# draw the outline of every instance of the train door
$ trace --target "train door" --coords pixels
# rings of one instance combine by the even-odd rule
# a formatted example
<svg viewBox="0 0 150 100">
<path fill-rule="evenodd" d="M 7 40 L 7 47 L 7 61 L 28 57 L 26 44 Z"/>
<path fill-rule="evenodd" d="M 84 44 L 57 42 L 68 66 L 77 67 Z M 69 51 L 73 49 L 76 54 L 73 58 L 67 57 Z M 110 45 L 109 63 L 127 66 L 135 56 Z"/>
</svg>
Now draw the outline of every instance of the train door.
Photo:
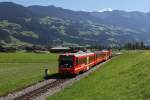
<svg viewBox="0 0 150 100">
<path fill-rule="evenodd" d="M 88 71 L 89 69 L 89 64 L 88 66 L 89 62 L 89 56 L 87 56 L 87 61 L 86 59 L 87 63 L 86 61 L 87 69 Z"/>
</svg>

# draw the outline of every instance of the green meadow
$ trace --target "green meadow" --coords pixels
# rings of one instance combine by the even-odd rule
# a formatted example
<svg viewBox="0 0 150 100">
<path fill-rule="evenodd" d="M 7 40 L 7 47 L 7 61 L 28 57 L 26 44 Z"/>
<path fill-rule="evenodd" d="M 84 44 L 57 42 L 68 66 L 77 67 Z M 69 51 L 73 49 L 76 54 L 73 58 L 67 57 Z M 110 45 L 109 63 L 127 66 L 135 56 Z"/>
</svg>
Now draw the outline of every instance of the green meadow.
<svg viewBox="0 0 150 100">
<path fill-rule="evenodd" d="M 56 54 L 44 54 L 28 53 L 18 52 L 16 53 L 0 53 L 0 95 L 4 95 L 13 91 L 15 91 L 28 86 L 32 84 L 34 84 L 40 81 L 44 80 L 44 69 L 47 68 L 48 68 L 51 74 L 57 73 L 57 63 L 58 55 Z"/>
<path fill-rule="evenodd" d="M 130 51 L 116 57 L 115 57 L 109 62 L 94 72 L 89 75 L 88 77 L 84 78 L 77 82 L 73 85 L 67 88 L 62 91 L 57 93 L 52 96 L 49 97 L 48 100 L 150 100 L 150 51 Z"/>
</svg>

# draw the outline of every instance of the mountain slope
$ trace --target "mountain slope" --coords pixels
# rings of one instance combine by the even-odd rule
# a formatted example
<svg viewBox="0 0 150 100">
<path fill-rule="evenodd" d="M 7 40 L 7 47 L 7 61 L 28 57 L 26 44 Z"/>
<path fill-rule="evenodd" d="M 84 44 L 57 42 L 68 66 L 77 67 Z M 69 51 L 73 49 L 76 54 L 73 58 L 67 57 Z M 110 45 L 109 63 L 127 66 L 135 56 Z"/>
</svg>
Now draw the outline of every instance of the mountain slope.
<svg viewBox="0 0 150 100">
<path fill-rule="evenodd" d="M 30 13 L 30 9 L 29 11 L 26 7 L 10 2 L 0 2 L 0 19 L 14 19 L 28 17 L 32 17 L 33 15 L 31 11 Z"/>
<path fill-rule="evenodd" d="M 16 4 L 9 2 L 0 2 L 0 42 L 4 43 L 5 44 L 36 44 L 42 45 L 53 44 L 69 44 L 67 43 L 84 45 L 89 44 L 101 44 L 118 45 L 129 42 L 142 41 L 149 43 L 150 35 L 150 31 L 149 33 L 150 27 L 150 20 L 149 22 L 150 14 L 148 13 L 119 11 L 117 10 L 109 12 L 91 12 L 73 11 L 53 6 L 34 6 L 26 7 Z"/>
</svg>

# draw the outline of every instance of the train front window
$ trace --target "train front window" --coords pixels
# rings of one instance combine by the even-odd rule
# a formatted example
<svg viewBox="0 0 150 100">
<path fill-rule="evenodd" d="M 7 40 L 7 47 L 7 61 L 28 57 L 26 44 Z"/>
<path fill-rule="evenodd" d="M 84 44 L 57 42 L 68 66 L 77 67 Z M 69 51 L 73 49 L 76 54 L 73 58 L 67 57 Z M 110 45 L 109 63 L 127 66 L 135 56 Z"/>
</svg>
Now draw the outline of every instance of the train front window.
<svg viewBox="0 0 150 100">
<path fill-rule="evenodd" d="M 69 68 L 73 67 L 73 57 L 71 56 L 61 56 L 60 58 L 59 65 L 60 67 Z"/>
</svg>

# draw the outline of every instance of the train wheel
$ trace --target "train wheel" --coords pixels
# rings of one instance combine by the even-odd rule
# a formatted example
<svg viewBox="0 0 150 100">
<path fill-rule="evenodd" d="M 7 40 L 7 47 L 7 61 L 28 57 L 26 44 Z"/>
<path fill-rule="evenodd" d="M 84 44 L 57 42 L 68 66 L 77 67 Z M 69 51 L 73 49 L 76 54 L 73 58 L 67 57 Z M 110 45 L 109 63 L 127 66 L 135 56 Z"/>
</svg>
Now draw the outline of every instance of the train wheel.
<svg viewBox="0 0 150 100">
<path fill-rule="evenodd" d="M 61 79 L 64 79 L 66 76 L 63 74 L 59 74 Z"/>
</svg>

